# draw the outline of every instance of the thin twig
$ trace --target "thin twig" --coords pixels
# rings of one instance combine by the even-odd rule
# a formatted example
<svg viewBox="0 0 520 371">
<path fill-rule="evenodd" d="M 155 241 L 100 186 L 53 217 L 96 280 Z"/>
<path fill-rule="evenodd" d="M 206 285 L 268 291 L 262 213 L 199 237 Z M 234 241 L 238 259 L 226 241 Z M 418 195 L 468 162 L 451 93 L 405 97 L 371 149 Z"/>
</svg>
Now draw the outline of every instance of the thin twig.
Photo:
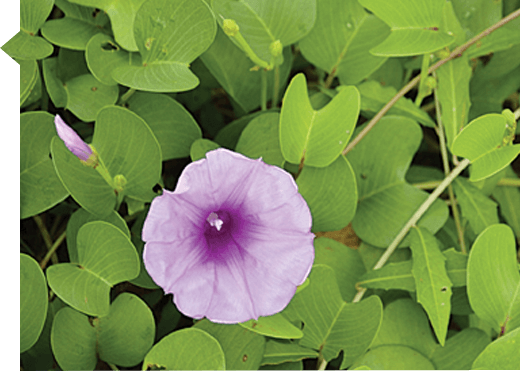
<svg viewBox="0 0 520 371">
<path fill-rule="evenodd" d="M 41 270 L 45 269 L 46 266 L 49 260 L 54 254 L 57 249 L 61 244 L 65 238 L 66 236 L 66 232 L 64 231 L 56 240 L 52 246 L 49 249 L 47 253 L 43 259 L 40 263 Z"/>
</svg>

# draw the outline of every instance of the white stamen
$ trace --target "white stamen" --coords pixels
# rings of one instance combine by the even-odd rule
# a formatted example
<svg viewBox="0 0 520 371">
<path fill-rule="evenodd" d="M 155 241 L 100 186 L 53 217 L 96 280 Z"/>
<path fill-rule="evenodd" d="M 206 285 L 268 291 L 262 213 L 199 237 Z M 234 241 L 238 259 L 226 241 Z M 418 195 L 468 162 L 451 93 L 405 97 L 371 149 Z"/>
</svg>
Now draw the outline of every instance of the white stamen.
<svg viewBox="0 0 520 371">
<path fill-rule="evenodd" d="M 220 231 L 223 224 L 223 222 L 218 216 L 216 213 L 212 212 L 208 217 L 207 220 L 211 226 L 215 227 L 218 230 L 216 231 Z"/>
</svg>

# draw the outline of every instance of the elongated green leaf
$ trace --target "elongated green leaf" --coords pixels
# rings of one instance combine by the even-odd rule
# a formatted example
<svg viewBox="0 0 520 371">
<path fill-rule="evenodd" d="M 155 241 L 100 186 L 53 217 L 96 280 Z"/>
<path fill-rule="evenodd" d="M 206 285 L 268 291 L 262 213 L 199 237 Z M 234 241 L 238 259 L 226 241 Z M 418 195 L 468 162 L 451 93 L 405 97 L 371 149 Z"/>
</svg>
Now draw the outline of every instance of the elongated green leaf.
<svg viewBox="0 0 520 371">
<path fill-rule="evenodd" d="M 390 100 L 396 95 L 397 91 L 394 87 L 390 86 L 384 87 L 376 81 L 371 80 L 363 83 L 358 86 L 361 97 L 361 110 L 363 114 L 369 118 L 373 116 Z M 434 123 L 427 113 L 418 108 L 412 101 L 404 97 L 399 99 L 395 105 L 389 110 L 389 115 L 398 115 L 410 118 L 428 127 L 435 127 Z"/>
<path fill-rule="evenodd" d="M 267 339 L 264 355 L 262 361 L 262 365 L 275 365 L 286 362 L 295 362 L 307 358 L 314 358 L 318 357 L 318 353 L 311 349 L 300 346 L 296 342 L 289 340 Z"/>
<path fill-rule="evenodd" d="M 462 214 L 469 222 L 472 229 L 475 234 L 481 233 L 484 229 L 493 224 L 498 224 L 497 204 L 482 194 L 478 188 L 472 184 L 466 179 L 459 177 L 454 181 L 454 188 L 458 203 L 461 208 Z"/>
<path fill-rule="evenodd" d="M 300 41 L 299 46 L 304 57 L 316 66 L 339 77 L 342 84 L 346 85 L 358 83 L 377 69 L 385 62 L 386 58 L 375 56 L 369 53 L 369 49 L 381 43 L 389 35 L 389 29 L 387 25 L 376 17 L 367 13 L 356 0 L 317 0 L 317 17 L 316 22 L 310 33 Z M 327 42 L 323 42 L 326 38 Z"/>
<path fill-rule="evenodd" d="M 470 369 L 476 370 L 480 369 L 484 370 L 491 369 L 510 369 L 512 370 L 517 369 L 520 364 L 520 352 L 518 352 L 518 345 L 520 342 L 520 328 L 517 329 L 496 340 L 487 346 L 484 350 L 477 358 Z"/>
<path fill-rule="evenodd" d="M 201 130 L 197 123 L 190 113 L 179 103 L 170 97 L 162 94 L 155 94 L 143 92 L 136 92 L 129 100 L 126 106 L 145 120 L 157 139 L 161 147 L 162 159 L 164 161 L 176 158 L 188 157 L 190 152 L 190 148 L 193 142 L 202 137 Z"/>
<path fill-rule="evenodd" d="M 473 245 L 469 255 L 467 276 L 468 284 L 468 296 L 472 308 L 479 318 L 483 319 L 498 331 L 510 331 L 520 326 L 520 275 L 516 261 L 516 252 L 513 231 L 505 224 L 496 224 L 487 228 L 478 236 Z"/>
<path fill-rule="evenodd" d="M 146 0 L 129 0 L 122 2 L 115 0 L 70 0 L 70 2 L 85 6 L 92 7 L 104 10 L 110 19 L 112 28 L 117 42 L 125 49 L 131 51 L 137 51 L 138 47 L 134 38 L 134 21 L 138 10 L 145 1 Z"/>
<path fill-rule="evenodd" d="M 382 324 L 377 336 L 371 346 L 373 348 L 383 345 L 401 345 L 409 347 L 415 350 L 427 358 L 431 357 L 438 345 L 433 336 L 427 317 L 419 304 L 409 299 L 399 299 L 392 302 L 385 307 Z"/>
<path fill-rule="evenodd" d="M 222 25 L 222 19 L 233 19 L 238 25 L 242 36 L 259 58 L 269 64 L 272 58 L 269 47 L 272 42 L 279 40 L 284 47 L 288 46 L 296 42 L 306 35 L 314 25 L 316 17 L 316 0 L 301 0 L 297 2 L 285 0 L 212 0 L 211 4 L 217 20 Z"/>
<path fill-rule="evenodd" d="M 483 351 L 490 342 L 488 335 L 482 330 L 475 328 L 466 328 L 452 337 L 448 338 L 444 346 L 438 346 L 435 350 L 431 358 L 432 364 L 433 362 L 438 370 L 466 370 L 471 369 L 471 366 L 476 357 Z"/>
<path fill-rule="evenodd" d="M 204 331 L 194 328 L 189 328 L 173 332 L 164 338 L 155 345 L 146 356 L 143 363 L 143 371 L 154 368 L 158 369 L 179 370 L 225 370 L 226 366 L 225 357 L 221 347 L 215 338 Z"/>
<path fill-rule="evenodd" d="M 399 345 L 386 345 L 374 348 L 373 348 L 361 358 L 357 360 L 353 366 L 356 369 L 382 370 L 386 369 L 405 370 L 434 370 L 435 368 L 433 364 L 425 357 L 420 353 L 407 346 Z"/>
<path fill-rule="evenodd" d="M 479 117 L 471 122 L 458 134 L 453 143 L 452 148 L 452 152 L 458 156 L 465 157 L 471 161 L 472 165 L 470 179 L 472 181 L 477 181 L 488 177 L 496 173 L 504 168 L 516 158 L 520 152 L 520 144 L 503 146 L 502 143 L 506 128 L 506 120 L 504 116 L 499 114 L 489 114 Z"/>
<path fill-rule="evenodd" d="M 404 177 L 413 157 L 419 146 L 422 136 L 420 127 L 410 119 L 396 116 L 388 116 L 383 118 L 355 148 L 347 156 L 355 172 L 359 195 L 359 202 L 356 214 L 352 222 L 353 229 L 362 240 L 372 245 L 380 247 L 387 247 L 414 213 L 428 196 L 427 193 L 406 183 Z M 432 233 L 436 233 L 444 224 L 448 216 L 448 209 L 442 201 L 437 200 L 423 216 L 417 224 L 426 228 Z"/>
<path fill-rule="evenodd" d="M 189 65 L 210 46 L 215 36 L 217 27 L 212 13 L 207 4 L 201 0 L 193 0 L 188 2 L 183 0 L 146 0 L 135 14 L 134 29 L 135 40 L 142 59 L 141 66 L 121 66 L 112 72 L 112 76 L 118 83 L 139 90 L 162 92 L 175 92 L 193 89 L 199 84 L 199 79 L 189 70 Z M 116 36 L 116 41 L 120 40 Z"/>
<path fill-rule="evenodd" d="M 36 261 L 26 254 L 20 254 L 20 354 L 31 348 L 37 341 L 41 333 L 46 320 L 48 304 L 48 297 L 46 280 L 41 269 Z"/>
<path fill-rule="evenodd" d="M 325 107 L 318 111 L 313 110 L 307 94 L 306 80 L 304 74 L 298 74 L 290 83 L 283 100 L 280 121 L 280 142 L 283 155 L 287 161 L 296 164 L 302 161 L 306 165 L 318 167 L 326 167 L 338 158 L 350 139 L 358 118 L 360 101 L 359 93 L 355 87 L 346 87 Z"/>
<path fill-rule="evenodd" d="M 237 324 L 231 325 L 219 324 L 213 323 L 205 319 L 196 324 L 194 327 L 205 331 L 216 339 L 219 343 L 223 350 L 226 362 L 226 369 L 231 370 L 258 370 L 263 357 L 266 342 L 264 337 L 249 331 Z"/>
<path fill-rule="evenodd" d="M 56 0 L 58 6 L 65 14 L 65 18 L 54 19 L 48 20 L 43 26 L 41 31 L 43 36 L 52 43 L 61 47 L 76 50 L 85 50 L 87 44 L 92 37 L 97 34 L 103 32 L 109 32 L 109 30 L 104 28 L 108 21 L 108 18 L 104 12 L 95 12 L 95 8 L 82 7 L 68 2 L 64 0 Z"/>
<path fill-rule="evenodd" d="M 341 229 L 348 225 L 356 213 L 357 203 L 358 202 L 355 176 L 352 167 L 346 158 L 341 154 L 333 163 L 324 168 L 320 168 L 308 166 L 304 167 L 297 179 L 297 183 L 299 191 L 306 201 L 310 209 L 313 221 L 312 231 L 333 231 Z"/>
<path fill-rule="evenodd" d="M 257 321 L 253 319 L 243 323 L 240 323 L 241 326 L 253 332 L 274 338 L 285 339 L 298 339 L 303 337 L 303 334 L 300 329 L 291 324 L 283 315 L 278 313 L 274 315 L 265 317 L 259 317 Z"/>
<path fill-rule="evenodd" d="M 56 135 L 56 131 L 53 120 L 53 116 L 46 112 L 27 112 L 20 115 L 20 217 L 23 219 L 40 213 L 50 208 L 66 198 L 69 194 L 63 186 L 52 165 L 52 161 L 49 157 L 51 139 Z"/>
<path fill-rule="evenodd" d="M 21 60 L 17 63 L 20 65 L 20 106 L 26 101 L 35 85 L 39 77 L 39 72 L 38 65 L 36 60 Z"/>
<path fill-rule="evenodd" d="M 441 25 L 443 7 L 445 2 L 441 0 L 424 0 L 419 2 L 412 0 L 401 0 L 390 2 L 382 0 L 360 0 L 361 5 L 368 9 L 390 26 L 392 31 L 389 37 L 382 43 L 371 50 L 372 54 L 387 56 L 405 56 L 423 54 L 433 52 L 442 48 L 452 43 L 455 38 L 438 29 Z"/>
<path fill-rule="evenodd" d="M 423 228 L 417 227 L 411 230 L 411 248 L 413 256 L 413 263 L 412 272 L 415 280 L 417 295 L 417 300 L 424 308 L 427 312 L 435 332 L 442 347 L 445 343 L 450 317 L 451 302 L 450 301 L 452 284 L 447 274 L 445 264 L 445 258 L 442 254 L 435 238 L 429 231 Z"/>
<path fill-rule="evenodd" d="M 325 265 L 315 265 L 310 273 L 310 285 L 294 297 L 283 313 L 292 321 L 298 320 L 304 322 L 304 337 L 300 340 L 299 345 L 320 351 L 326 361 L 330 361 L 338 356 L 340 350 L 344 350 L 344 357 L 341 365 L 341 369 L 348 367 L 359 356 L 364 353 L 375 337 L 382 321 L 382 305 L 380 299 L 376 296 L 372 296 L 358 303 L 353 304 L 344 302 L 341 297 L 333 270 Z"/>
<path fill-rule="evenodd" d="M 513 187 L 498 187 L 493 191 L 492 195 L 499 205 L 501 215 L 502 215 L 514 232 L 518 241 L 520 241 L 520 208 L 516 207 L 520 204 L 520 189 Z M 507 178 L 518 179 L 518 177 L 510 166 L 506 170 Z"/>
<path fill-rule="evenodd" d="M 78 258 L 78 263 L 63 263 L 51 266 L 47 270 L 47 279 L 52 290 L 65 302 L 74 308 L 89 315 L 100 316 L 108 314 L 109 310 L 109 292 L 111 287 L 118 283 L 137 277 L 139 270 L 139 260 L 136 252 L 129 238 L 116 227 L 111 224 L 101 221 L 95 221 L 86 224 L 79 229 L 77 242 Z"/>
</svg>

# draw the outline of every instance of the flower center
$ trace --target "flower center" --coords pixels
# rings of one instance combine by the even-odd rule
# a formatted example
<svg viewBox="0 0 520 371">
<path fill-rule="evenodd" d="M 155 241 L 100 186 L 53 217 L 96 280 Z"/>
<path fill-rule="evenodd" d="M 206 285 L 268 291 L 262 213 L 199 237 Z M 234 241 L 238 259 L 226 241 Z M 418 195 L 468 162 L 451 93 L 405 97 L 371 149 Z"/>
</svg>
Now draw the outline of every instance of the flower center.
<svg viewBox="0 0 520 371">
<path fill-rule="evenodd" d="M 213 212 L 208 216 L 207 220 L 210 225 L 210 226 L 214 227 L 219 231 L 221 230 L 222 226 L 224 223 L 222 219 L 219 219 L 218 214 L 214 212 Z"/>
</svg>

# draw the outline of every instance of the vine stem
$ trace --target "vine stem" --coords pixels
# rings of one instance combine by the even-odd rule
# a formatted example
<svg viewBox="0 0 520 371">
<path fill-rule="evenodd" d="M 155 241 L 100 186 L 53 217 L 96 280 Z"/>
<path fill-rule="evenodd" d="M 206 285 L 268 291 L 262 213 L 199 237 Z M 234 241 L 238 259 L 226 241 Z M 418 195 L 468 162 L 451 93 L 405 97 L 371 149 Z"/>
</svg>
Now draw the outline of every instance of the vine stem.
<svg viewBox="0 0 520 371">
<path fill-rule="evenodd" d="M 136 89 L 132 88 L 130 88 L 122 95 L 118 103 L 120 105 L 121 105 L 125 104 L 128 100 L 136 91 Z"/>
<path fill-rule="evenodd" d="M 414 214 L 408 221 L 389 246 L 376 264 L 373 269 L 376 270 L 382 268 L 388 260 L 399 244 L 402 241 L 409 231 L 429 208 L 433 203 L 452 182 L 470 163 L 469 159 L 464 159 L 452 171 L 427 198 Z M 359 302 L 362 299 L 367 289 L 363 287 L 356 295 L 353 300 L 353 303 Z"/>
<path fill-rule="evenodd" d="M 453 59 L 459 57 L 471 46 L 497 29 L 520 16 L 520 9 L 518 9 L 496 23 L 471 39 L 464 44 L 454 49 L 449 56 L 444 59 L 440 60 L 431 66 L 428 70 L 428 75 L 443 65 Z M 375 125 L 390 109 L 393 105 L 416 85 L 421 80 L 421 74 L 413 79 L 398 92 L 369 122 L 365 128 L 352 140 L 342 153 L 344 155 L 351 151 L 368 133 Z"/>
<path fill-rule="evenodd" d="M 43 271 L 51 257 L 52 256 L 54 256 L 54 254 L 57 249 L 61 244 L 65 238 L 66 236 L 66 232 L 64 231 L 56 240 L 49 249 L 47 253 L 43 259 L 40 263 L 40 266 Z"/>
<path fill-rule="evenodd" d="M 36 223 L 39 229 L 43 239 L 46 246 L 49 252 L 52 247 L 53 244 L 52 239 L 47 229 L 43 220 L 39 215 L 34 215 L 33 219 Z M 51 254 L 53 260 L 53 264 L 58 262 L 57 257 Z"/>
<path fill-rule="evenodd" d="M 518 178 L 503 178 L 497 182 L 497 186 L 514 187 L 516 187 L 520 188 L 520 179 Z M 420 189 L 425 190 L 435 189 L 441 182 L 442 181 L 428 181 L 426 182 L 415 183 L 411 185 L 413 186 Z"/>
<path fill-rule="evenodd" d="M 279 93 L 280 87 L 280 69 L 279 65 L 275 65 L 274 70 L 274 82 L 273 95 L 271 104 L 271 108 L 276 108 L 278 104 Z"/>
<path fill-rule="evenodd" d="M 261 110 L 264 111 L 267 109 L 267 72 L 264 68 L 261 71 Z"/>
<path fill-rule="evenodd" d="M 326 369 L 327 361 L 323 358 L 319 357 L 318 359 L 319 367 L 318 365 L 318 370 L 324 370 Z"/>
</svg>

